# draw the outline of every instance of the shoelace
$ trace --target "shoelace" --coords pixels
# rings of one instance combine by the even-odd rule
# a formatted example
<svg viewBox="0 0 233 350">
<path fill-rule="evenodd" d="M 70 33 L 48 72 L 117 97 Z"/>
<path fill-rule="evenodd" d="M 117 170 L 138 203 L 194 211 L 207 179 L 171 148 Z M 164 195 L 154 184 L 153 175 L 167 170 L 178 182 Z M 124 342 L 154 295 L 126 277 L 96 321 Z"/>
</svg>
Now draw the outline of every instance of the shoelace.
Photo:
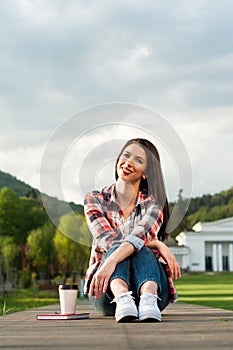
<svg viewBox="0 0 233 350">
<path fill-rule="evenodd" d="M 131 291 L 124 293 L 114 298 L 110 303 L 117 302 L 115 303 L 120 302 L 122 304 L 128 303 L 132 301 L 132 299 L 136 299 L 132 296 L 132 291 Z"/>
<path fill-rule="evenodd" d="M 146 303 L 152 305 L 155 303 L 155 299 L 157 299 L 161 301 L 161 299 L 156 295 L 146 295 L 141 297 L 141 301 Z"/>
</svg>

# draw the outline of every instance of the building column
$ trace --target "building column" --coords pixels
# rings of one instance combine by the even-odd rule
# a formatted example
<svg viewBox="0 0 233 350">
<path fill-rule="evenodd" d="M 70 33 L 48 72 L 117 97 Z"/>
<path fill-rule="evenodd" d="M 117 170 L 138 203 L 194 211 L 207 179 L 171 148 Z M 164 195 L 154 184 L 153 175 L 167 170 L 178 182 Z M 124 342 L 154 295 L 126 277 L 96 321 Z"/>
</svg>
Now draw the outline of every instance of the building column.
<svg viewBox="0 0 233 350">
<path fill-rule="evenodd" d="M 233 243 L 229 243 L 229 271 L 233 271 Z"/>
<path fill-rule="evenodd" d="M 213 270 L 215 273 L 218 269 L 217 256 L 217 244 L 215 243 L 214 242 L 212 248 L 212 253 L 213 260 L 212 262 L 213 266 Z"/>
<path fill-rule="evenodd" d="M 222 243 L 219 243 L 218 246 L 218 271 L 221 272 L 223 271 L 223 265 L 222 250 Z"/>
</svg>

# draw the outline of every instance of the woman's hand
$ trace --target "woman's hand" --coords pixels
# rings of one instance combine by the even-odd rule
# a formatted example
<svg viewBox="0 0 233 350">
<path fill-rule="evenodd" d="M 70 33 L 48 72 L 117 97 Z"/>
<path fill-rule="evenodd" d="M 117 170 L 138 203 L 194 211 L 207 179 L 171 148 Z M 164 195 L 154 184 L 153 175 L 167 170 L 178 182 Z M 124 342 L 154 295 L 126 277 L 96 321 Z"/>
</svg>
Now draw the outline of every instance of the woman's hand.
<svg viewBox="0 0 233 350">
<path fill-rule="evenodd" d="M 107 291 L 109 280 L 115 269 L 118 263 L 122 261 L 134 252 L 134 247 L 131 243 L 127 242 L 123 242 L 104 262 L 102 266 L 97 271 L 94 275 L 90 285 L 89 294 L 90 296 L 94 296 L 96 299 L 101 297 L 103 293 Z"/>
<path fill-rule="evenodd" d="M 109 280 L 111 276 L 115 270 L 116 266 L 116 264 L 112 262 L 108 262 L 107 259 L 94 275 L 91 282 L 89 291 L 89 295 L 95 297 L 95 299 L 100 298 L 104 292 L 105 293 L 107 291 Z"/>
<path fill-rule="evenodd" d="M 154 248 L 158 249 L 159 253 L 169 266 L 172 273 L 172 277 L 175 279 L 179 278 L 181 275 L 180 267 L 175 257 L 172 253 L 170 249 L 162 242 L 157 240 L 152 240 L 145 245 L 150 248 Z"/>
</svg>

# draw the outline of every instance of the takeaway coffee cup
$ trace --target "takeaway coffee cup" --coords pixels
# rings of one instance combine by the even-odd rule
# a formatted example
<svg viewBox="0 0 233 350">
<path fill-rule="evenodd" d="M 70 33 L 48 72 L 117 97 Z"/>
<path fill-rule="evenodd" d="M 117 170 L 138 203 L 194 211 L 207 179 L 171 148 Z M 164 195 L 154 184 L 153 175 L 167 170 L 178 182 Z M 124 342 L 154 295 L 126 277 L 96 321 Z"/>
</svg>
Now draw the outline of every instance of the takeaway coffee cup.
<svg viewBox="0 0 233 350">
<path fill-rule="evenodd" d="M 76 311 L 76 304 L 77 300 L 78 286 L 76 285 L 59 285 L 59 296 L 60 304 L 61 314 L 74 314 Z"/>
</svg>

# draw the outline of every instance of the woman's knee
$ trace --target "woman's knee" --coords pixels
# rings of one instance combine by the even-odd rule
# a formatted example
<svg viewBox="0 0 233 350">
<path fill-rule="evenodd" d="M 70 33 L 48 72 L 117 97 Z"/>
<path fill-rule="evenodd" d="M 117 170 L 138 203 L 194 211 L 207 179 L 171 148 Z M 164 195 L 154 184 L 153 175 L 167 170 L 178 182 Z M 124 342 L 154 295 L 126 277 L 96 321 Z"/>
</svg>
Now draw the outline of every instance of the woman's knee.
<svg viewBox="0 0 233 350">
<path fill-rule="evenodd" d="M 134 253 L 131 258 L 135 263 L 135 260 L 141 263 L 141 262 L 145 263 L 146 262 L 155 263 L 156 265 L 157 260 L 152 250 L 149 248 L 145 246 L 139 250 Z"/>
<path fill-rule="evenodd" d="M 148 255 L 152 257 L 152 256 L 155 257 L 153 251 L 152 252 L 151 248 L 144 246 L 137 252 L 138 254 L 143 256 L 144 255 Z"/>
</svg>

